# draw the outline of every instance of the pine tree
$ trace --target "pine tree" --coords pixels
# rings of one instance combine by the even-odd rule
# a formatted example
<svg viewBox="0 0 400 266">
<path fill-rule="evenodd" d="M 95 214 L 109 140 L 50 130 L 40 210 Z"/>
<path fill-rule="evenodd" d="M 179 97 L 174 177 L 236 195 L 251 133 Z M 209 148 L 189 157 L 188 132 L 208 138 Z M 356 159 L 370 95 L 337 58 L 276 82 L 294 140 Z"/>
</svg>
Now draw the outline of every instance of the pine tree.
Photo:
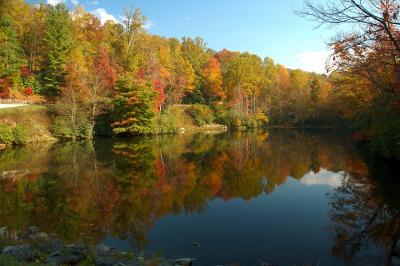
<svg viewBox="0 0 400 266">
<path fill-rule="evenodd" d="M 114 134 L 119 135 L 141 135 L 153 133 L 155 128 L 154 121 L 155 116 L 154 107 L 156 98 L 156 94 L 151 85 L 149 84 L 144 86 L 137 83 L 137 81 L 131 76 L 128 74 L 119 79 L 116 84 L 116 91 L 117 95 L 113 102 L 113 118 L 114 122 L 112 125 Z"/>
<path fill-rule="evenodd" d="M 24 64 L 24 61 L 22 55 L 22 51 L 18 42 L 15 32 L 12 27 L 12 20 L 6 17 L 0 18 L 0 77 L 8 77 L 12 74 Z"/>
<path fill-rule="evenodd" d="M 71 21 L 68 10 L 62 3 L 53 7 L 49 7 L 46 19 L 46 29 L 45 33 L 46 37 L 45 41 L 48 48 L 48 54 L 46 62 L 45 60 L 44 71 L 42 76 L 43 90 L 43 94 L 50 96 L 55 96 L 59 94 L 60 86 L 62 86 L 66 75 L 66 70 L 73 44 L 73 37 L 71 27 Z"/>
</svg>

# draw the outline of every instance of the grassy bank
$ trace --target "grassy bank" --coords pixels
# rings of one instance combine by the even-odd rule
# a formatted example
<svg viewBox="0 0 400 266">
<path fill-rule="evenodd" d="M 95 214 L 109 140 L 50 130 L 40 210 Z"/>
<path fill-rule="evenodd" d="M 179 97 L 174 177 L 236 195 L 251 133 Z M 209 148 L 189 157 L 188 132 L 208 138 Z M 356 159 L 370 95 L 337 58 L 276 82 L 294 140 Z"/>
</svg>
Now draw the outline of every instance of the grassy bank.
<svg viewBox="0 0 400 266">
<path fill-rule="evenodd" d="M 57 141 L 57 132 L 54 132 L 54 120 L 49 111 L 49 107 L 44 105 L 30 105 L 20 107 L 0 109 L 0 143 L 1 147 L 15 145 L 41 143 L 51 143 Z M 160 129 L 154 131 L 160 133 L 187 132 L 216 132 L 225 131 L 226 127 L 222 125 L 213 123 L 211 118 L 209 122 L 206 118 L 204 122 L 200 116 L 192 117 L 188 111 L 193 106 L 189 105 L 175 105 L 168 108 L 163 116 L 164 120 L 167 119 L 167 128 L 162 130 L 160 125 L 161 123 L 157 123 Z M 62 133 L 59 137 L 63 138 Z M 199 118 L 202 123 L 199 123 Z"/>
<path fill-rule="evenodd" d="M 46 142 L 55 142 L 56 140 L 52 135 L 50 131 L 51 119 L 48 113 L 48 109 L 46 106 L 38 105 L 25 106 L 12 108 L 0 109 L 0 123 L 3 127 L 0 138 L 4 144 L 9 144 L 10 141 L 15 144 L 15 142 L 23 142 L 23 144 Z M 10 134 L 10 130 L 13 135 L 12 137 Z"/>
<path fill-rule="evenodd" d="M 168 108 L 168 113 L 174 116 L 175 127 L 176 127 L 178 132 L 182 132 L 182 131 L 186 132 L 215 131 L 223 131 L 227 128 L 223 125 L 210 122 L 211 123 L 206 123 L 206 120 L 203 125 L 203 123 L 196 122 L 192 116 L 190 116 L 188 110 L 194 105 L 174 105 Z"/>
</svg>

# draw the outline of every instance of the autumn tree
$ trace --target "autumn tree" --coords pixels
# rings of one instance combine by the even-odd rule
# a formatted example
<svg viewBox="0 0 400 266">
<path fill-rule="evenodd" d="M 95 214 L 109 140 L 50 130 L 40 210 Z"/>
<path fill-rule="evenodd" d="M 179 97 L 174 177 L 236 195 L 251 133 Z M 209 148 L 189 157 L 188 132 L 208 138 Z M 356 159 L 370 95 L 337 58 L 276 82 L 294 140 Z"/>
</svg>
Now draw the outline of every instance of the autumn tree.
<svg viewBox="0 0 400 266">
<path fill-rule="evenodd" d="M 124 13 L 124 20 L 122 24 L 123 28 L 123 32 L 119 32 L 119 38 L 121 39 L 116 42 L 122 42 L 119 46 L 123 49 L 117 52 L 121 53 L 123 66 L 127 71 L 136 71 L 138 68 L 140 63 L 144 56 L 142 48 L 142 40 L 145 31 L 144 27 L 146 22 L 146 17 L 142 15 L 139 9 L 125 8 Z M 121 26 L 117 26 L 118 29 Z"/>
<path fill-rule="evenodd" d="M 227 50 L 228 49 L 224 49 L 215 54 L 215 58 L 217 59 L 220 64 L 221 70 L 223 76 L 224 78 L 228 70 L 228 68 L 230 64 L 233 60 L 235 58 L 240 54 L 239 52 L 235 52 Z"/>
<path fill-rule="evenodd" d="M 89 67 L 88 74 L 84 77 L 86 82 L 85 89 L 85 93 L 87 96 L 87 101 L 90 107 L 90 117 L 92 128 L 95 128 L 96 117 L 102 113 L 106 109 L 110 102 L 110 98 L 114 92 L 113 90 L 116 82 L 117 76 L 116 70 L 114 66 L 109 57 L 108 51 L 104 48 L 100 48 L 97 54 L 94 58 L 92 63 Z"/>
<path fill-rule="evenodd" d="M 41 70 L 41 66 L 42 66 L 46 57 L 46 52 L 45 45 L 46 47 L 45 38 L 45 28 L 46 10 L 46 6 L 40 5 L 39 7 L 30 9 L 30 13 L 28 17 L 30 17 L 30 21 L 25 25 L 26 31 L 23 36 L 22 47 L 26 56 L 30 73 L 38 74 Z"/>
<path fill-rule="evenodd" d="M 276 65 L 274 61 L 270 58 L 265 58 L 263 62 L 262 78 L 261 82 L 260 95 L 261 96 L 260 107 L 264 109 L 267 112 L 268 116 L 271 116 L 271 111 L 273 107 L 273 101 L 277 95 L 277 85 L 279 76 L 278 75 L 278 70 Z"/>
<path fill-rule="evenodd" d="M 338 3 L 334 2 L 322 5 L 306 2 L 304 11 L 298 13 L 315 21 L 321 25 L 335 26 L 342 25 L 352 25 L 353 30 L 346 34 L 339 35 L 329 44 L 333 52 L 328 65 L 329 70 L 338 72 L 346 80 L 354 80 L 353 85 L 347 83 L 339 84 L 339 88 L 347 89 L 341 93 L 347 97 L 347 102 L 355 101 L 360 108 L 361 112 L 355 112 L 349 108 L 350 112 L 354 114 L 351 123 L 358 131 L 358 135 L 364 135 L 366 140 L 370 140 L 370 147 L 376 152 L 389 157 L 398 157 L 400 153 L 396 140 L 400 132 L 399 124 L 400 80 L 398 60 L 400 54 L 399 35 L 399 16 L 400 7 L 397 0 L 384 0 L 380 1 L 368 0 L 362 2 L 353 0 L 343 0 Z M 364 86 L 357 86 L 360 82 Z M 360 95 L 359 99 L 353 95 Z M 367 100 L 366 104 L 362 104 Z"/>
<path fill-rule="evenodd" d="M 190 64 L 192 69 L 194 73 L 194 77 L 193 88 L 187 96 L 186 101 L 190 103 L 201 102 L 204 100 L 201 90 L 202 85 L 201 82 L 201 72 L 203 67 L 209 60 L 210 56 L 207 52 L 206 44 L 202 38 L 198 37 L 194 39 L 186 37 L 185 36 L 182 40 L 181 48 L 183 60 Z"/>
<path fill-rule="evenodd" d="M 223 99 L 225 95 L 222 86 L 222 77 L 220 65 L 216 58 L 211 58 L 204 66 L 201 72 L 202 84 L 202 90 L 208 102 L 212 103 L 213 102 L 219 101 Z"/>
<path fill-rule="evenodd" d="M 54 108 L 54 112 L 56 115 L 52 125 L 52 132 L 57 137 L 65 139 L 70 139 L 73 141 L 80 139 L 92 138 L 93 133 L 90 121 L 90 110 L 86 104 L 86 100 L 84 96 L 84 92 L 87 85 L 84 78 L 86 70 L 80 63 L 71 63 L 66 67 L 65 84 L 59 90 L 59 98 L 58 103 Z"/>
<path fill-rule="evenodd" d="M 241 54 L 232 61 L 227 71 L 226 92 L 231 102 L 236 106 L 237 110 L 241 115 L 250 113 L 255 114 L 257 107 L 257 102 L 256 98 L 259 93 L 262 67 L 261 66 L 261 60 L 258 56 L 247 53 Z"/>
<path fill-rule="evenodd" d="M 172 70 L 168 80 L 167 79 L 166 92 L 167 102 L 170 104 L 175 104 L 180 102 L 184 96 L 190 94 L 195 88 L 195 83 L 196 77 L 195 72 L 191 63 L 181 55 L 180 48 L 176 47 L 176 50 L 172 52 Z"/>
</svg>

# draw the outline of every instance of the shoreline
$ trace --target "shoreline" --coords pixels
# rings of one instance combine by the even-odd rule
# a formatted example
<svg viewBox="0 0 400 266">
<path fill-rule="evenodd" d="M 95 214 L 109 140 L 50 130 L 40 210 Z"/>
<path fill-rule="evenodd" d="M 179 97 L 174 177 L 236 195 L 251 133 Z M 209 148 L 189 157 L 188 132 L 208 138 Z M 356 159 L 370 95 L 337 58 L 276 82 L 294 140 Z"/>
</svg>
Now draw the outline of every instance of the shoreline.
<svg viewBox="0 0 400 266">
<path fill-rule="evenodd" d="M 181 258 L 169 259 L 159 256 L 155 256 L 148 258 L 140 254 L 136 255 L 131 252 L 121 251 L 105 245 L 104 244 L 90 245 L 78 241 L 72 244 L 67 243 L 53 235 L 49 235 L 40 231 L 38 227 L 34 226 L 30 226 L 29 228 L 22 232 L 10 236 L 6 227 L 0 228 L 0 246 L 1 250 L 0 257 L 0 265 L 24 265 L 28 266 L 35 265 L 77 265 L 86 266 L 90 265 L 103 266 L 123 266 L 121 265 L 130 266 L 154 265 L 165 266 L 191 266 L 196 259 L 190 258 Z"/>
</svg>

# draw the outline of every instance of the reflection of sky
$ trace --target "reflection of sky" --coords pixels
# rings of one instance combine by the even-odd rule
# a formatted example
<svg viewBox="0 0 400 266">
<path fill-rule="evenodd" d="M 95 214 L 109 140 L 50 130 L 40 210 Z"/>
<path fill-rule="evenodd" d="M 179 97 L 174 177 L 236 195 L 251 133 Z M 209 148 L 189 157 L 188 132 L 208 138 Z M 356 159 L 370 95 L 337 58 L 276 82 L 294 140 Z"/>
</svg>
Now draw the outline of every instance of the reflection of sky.
<svg viewBox="0 0 400 266">
<path fill-rule="evenodd" d="M 284 185 L 277 187 L 273 193 L 260 195 L 250 200 L 244 200 L 239 197 L 226 201 L 218 198 L 208 202 L 207 207 L 203 212 L 184 212 L 164 216 L 156 221 L 148 236 L 147 252 L 151 254 L 160 250 L 173 257 L 183 256 L 196 258 L 198 265 L 263 265 L 263 263 L 270 265 L 315 265 L 334 266 L 346 265 L 329 253 L 333 244 L 331 236 L 325 229 L 330 223 L 328 214 L 329 208 L 329 197 L 326 195 L 334 189 L 330 186 L 307 186 L 293 179 L 288 179 Z M 200 247 L 195 247 L 191 244 L 195 241 L 201 243 Z"/>
<path fill-rule="evenodd" d="M 343 170 L 337 173 L 329 171 L 325 169 L 321 169 L 318 173 L 313 172 L 315 171 L 310 171 L 309 173 L 305 174 L 303 178 L 301 179 L 301 183 L 309 186 L 318 185 L 325 185 L 333 187 L 337 187 L 341 185 L 341 181 L 344 174 Z"/>
</svg>

